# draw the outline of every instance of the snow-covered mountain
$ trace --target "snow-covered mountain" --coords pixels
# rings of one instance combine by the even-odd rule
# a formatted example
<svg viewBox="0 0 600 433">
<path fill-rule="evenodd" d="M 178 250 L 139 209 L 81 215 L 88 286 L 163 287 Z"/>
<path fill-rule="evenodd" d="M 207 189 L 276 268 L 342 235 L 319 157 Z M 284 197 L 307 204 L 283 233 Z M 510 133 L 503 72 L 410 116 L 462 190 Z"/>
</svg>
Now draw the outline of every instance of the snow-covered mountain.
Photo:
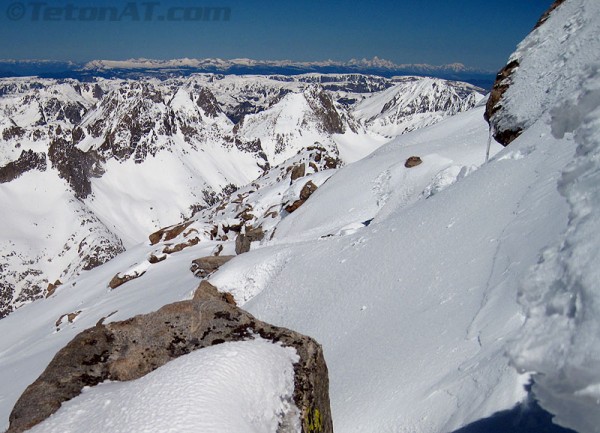
<svg viewBox="0 0 600 433">
<path fill-rule="evenodd" d="M 465 81 L 488 88 L 493 84 L 494 72 L 471 68 L 459 63 L 453 63 L 445 65 L 413 64 L 397 64 L 388 60 L 375 57 L 371 59 L 352 59 L 348 61 L 335 61 L 331 60 L 319 61 L 259 60 L 245 58 L 231 59 L 210 58 L 198 59 L 187 58 L 166 60 L 147 59 L 143 58 L 123 60 L 95 60 L 84 63 L 37 60 L 20 60 L 0 59 L 0 77 L 28 76 L 35 75 L 47 78 L 61 78 L 86 79 L 93 77 L 136 79 L 152 77 L 159 78 L 180 77 L 200 73 L 208 73 L 246 75 L 269 75 L 280 74 L 289 76 L 308 73 L 329 74 L 363 74 L 390 77 L 402 75 L 434 76 L 440 78 Z"/>
<path fill-rule="evenodd" d="M 65 281 L 112 258 L 125 249 L 146 239 L 149 233 L 182 220 L 197 210 L 210 205 L 306 148 L 317 146 L 324 149 L 323 157 L 345 163 L 357 160 L 389 140 L 353 118 L 352 108 L 359 100 L 393 87 L 398 80 L 360 75 L 246 76 L 242 77 L 206 74 L 166 80 L 95 80 L 91 82 L 30 78 L 0 79 L 0 183 L 0 200 L 4 213 L 0 252 L 2 268 L 0 300 L 0 315 L 43 295 L 58 281 Z M 467 95 L 447 109 L 446 116 L 468 108 L 481 96 L 480 89 L 468 87 L 473 96 Z M 442 117 L 439 111 L 428 111 L 432 123 Z M 459 84 L 440 81 L 440 85 L 450 88 Z M 413 91 L 409 98 L 420 99 L 419 95 Z M 423 92 L 422 99 L 431 97 Z"/>
<path fill-rule="evenodd" d="M 393 87 L 363 100 L 355 105 L 352 112 L 355 117 L 371 130 L 390 136 L 396 136 L 409 131 L 431 125 L 448 116 L 471 108 L 483 99 L 482 95 L 473 92 L 475 86 L 456 82 L 449 85 L 445 81 L 431 78 L 427 79 L 421 79 L 414 77 L 408 77 L 398 80 Z M 437 113 L 437 117 L 430 114 Z"/>
<path fill-rule="evenodd" d="M 361 98 L 348 89 L 327 90 L 312 83 L 284 93 L 275 103 L 245 117 L 236 133 L 267 137 L 284 125 L 309 124 L 312 132 L 343 129 L 346 134 L 332 134 L 338 153 L 330 142 L 299 149 L 288 159 L 261 171 L 254 181 L 175 225 L 161 229 L 103 265 L 63 282 L 48 298 L 27 304 L 0 321 L 0 382 L 0 426 L 6 426 L 14 402 L 64 345 L 82 330 L 156 310 L 166 304 L 191 298 L 201 279 L 207 279 L 259 319 L 310 335 L 322 344 L 329 371 L 333 422 L 336 432 L 441 432 L 494 430 L 507 420 L 535 432 L 546 429 L 529 416 L 533 399 L 552 414 L 555 422 L 581 433 L 597 433 L 600 422 L 600 361 L 598 276 L 600 139 L 600 4 L 594 0 L 565 0 L 524 40 L 513 57 L 520 60 L 500 100 L 497 121 L 506 126 L 518 125 L 520 132 L 506 148 L 491 140 L 483 105 L 392 139 L 365 157 L 342 166 L 343 137 L 367 129 L 341 101 Z M 225 403 L 220 390 L 240 383 L 239 374 L 227 374 L 199 358 L 214 356 L 213 350 L 154 371 L 144 381 L 93 386 L 36 427 L 39 432 L 60 431 L 62 424 L 93 414 L 84 428 L 92 432 L 110 430 L 115 405 L 136 410 L 140 389 L 161 389 L 196 360 L 223 379 L 206 387 L 207 394 L 192 392 L 180 395 L 165 387 L 166 402 L 143 395 L 150 406 L 189 407 L 214 392 Z M 266 377 L 289 367 L 290 359 L 269 346 L 268 359 L 280 359 L 270 372 L 256 366 L 269 390 L 290 396 L 289 377 L 275 386 Z M 232 357 L 248 358 L 257 348 L 223 346 L 220 354 L 231 373 L 248 373 L 247 367 L 232 367 Z M 207 416 L 198 420 L 186 414 L 175 425 L 196 426 L 223 432 L 223 424 Z M 307 110 L 320 100 L 319 108 L 334 107 L 324 119 L 317 110 L 292 115 L 276 109 L 278 103 Z M 136 165 L 132 155 L 121 161 L 116 153 L 101 164 L 107 174 L 113 164 L 143 167 L 152 155 Z M 128 200 L 141 199 L 133 170 L 121 179 L 132 187 Z M 152 419 L 135 418 L 124 430 L 152 428 Z M 264 130 L 250 120 L 263 115 Z M 15 180 L 38 174 L 39 166 Z M 92 197 L 99 179 L 109 179 L 91 177 Z M 192 382 L 203 383 L 195 368 Z M 89 147 L 100 153 L 106 151 L 92 142 Z M 208 266 L 221 257 L 221 268 Z M 485 164 L 488 142 L 492 158 Z M 277 400 L 265 410 L 270 417 Z M 210 91 L 219 102 L 219 89 Z M 265 151 L 266 160 L 278 154 Z"/>
</svg>

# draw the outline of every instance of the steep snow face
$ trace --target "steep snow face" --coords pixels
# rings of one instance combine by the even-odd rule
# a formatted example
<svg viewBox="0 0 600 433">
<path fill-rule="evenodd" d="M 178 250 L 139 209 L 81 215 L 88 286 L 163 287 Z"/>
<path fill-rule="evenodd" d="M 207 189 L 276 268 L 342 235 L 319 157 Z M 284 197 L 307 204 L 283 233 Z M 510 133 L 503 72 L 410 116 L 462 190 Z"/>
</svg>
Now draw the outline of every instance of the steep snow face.
<svg viewBox="0 0 600 433">
<path fill-rule="evenodd" d="M 500 110 L 490 119 L 497 130 L 521 130 L 531 126 L 561 100 L 579 91 L 582 72 L 598 62 L 597 52 L 600 47 L 598 36 L 600 32 L 600 23 L 598 19 L 599 2 L 578 0 L 568 0 L 559 6 L 549 17 L 545 23 L 533 31 L 520 44 L 508 61 L 518 63 L 518 67 L 511 75 L 508 89 L 502 98 Z"/>
<path fill-rule="evenodd" d="M 360 102 L 353 107 L 353 116 L 362 122 L 368 129 L 384 135 L 393 137 L 409 131 L 434 124 L 447 117 L 472 108 L 484 98 L 479 89 L 466 83 L 450 82 L 444 80 L 429 78 L 406 77 L 397 80 L 394 86 L 382 92 L 373 95 Z"/>
<path fill-rule="evenodd" d="M 510 351 L 513 361 L 520 370 L 535 372 L 534 391 L 541 405 L 556 415 L 555 422 L 583 433 L 600 432 L 600 344 L 598 334 L 600 326 L 600 275 L 598 271 L 600 236 L 600 220 L 598 211 L 600 206 L 600 39 L 600 4 L 594 1 L 572 0 L 565 3 L 535 32 L 522 44 L 517 54 L 523 61 L 513 84 L 518 89 L 531 85 L 535 89 L 549 89 L 532 96 L 528 122 L 538 117 L 550 123 L 554 137 L 575 142 L 577 149 L 573 161 L 563 169 L 557 188 L 569 204 L 569 221 L 565 232 L 551 242 L 520 291 L 520 300 L 527 312 L 527 323 Z M 524 119 L 523 108 L 519 107 L 514 113 L 516 119 Z M 548 74 L 556 79 L 549 88 Z M 562 68 L 549 67 L 561 63 Z M 513 110 L 514 98 L 508 107 Z"/>
<path fill-rule="evenodd" d="M 241 342 L 229 342 L 199 350 L 179 358 L 139 379 L 129 382 L 109 382 L 90 389 L 85 389 L 81 395 L 66 403 L 53 415 L 45 421 L 31 429 L 31 433 L 55 433 L 67 431 L 97 433 L 111 432 L 120 433 L 149 431 L 162 432 L 187 432 L 191 431 L 245 433 L 276 433 L 284 421 L 288 432 L 300 432 L 300 414 L 293 401 L 294 383 L 293 363 L 298 361 L 298 356 L 293 348 L 286 348 L 260 339 Z"/>
<path fill-rule="evenodd" d="M 211 282 L 223 290 L 231 290 L 239 300 L 251 299 L 243 306 L 258 317 L 312 335 L 323 344 L 330 372 L 332 408 L 337 432 L 415 431 L 420 432 L 451 431 L 500 410 L 509 409 L 524 398 L 527 376 L 519 376 L 506 359 L 507 341 L 519 334 L 524 318 L 516 297 L 519 283 L 537 261 L 540 250 L 563 231 L 567 221 L 567 208 L 555 185 L 561 170 L 569 161 L 574 148 L 571 142 L 552 138 L 543 124 L 527 133 L 520 142 L 495 156 L 491 163 L 474 172 L 470 166 L 483 163 L 487 130 L 481 107 L 426 129 L 400 137 L 363 160 L 342 169 L 325 183 L 303 207 L 280 223 L 272 243 L 233 260 L 211 277 Z M 422 156 L 423 164 L 413 168 L 404 167 L 407 157 Z"/>
</svg>

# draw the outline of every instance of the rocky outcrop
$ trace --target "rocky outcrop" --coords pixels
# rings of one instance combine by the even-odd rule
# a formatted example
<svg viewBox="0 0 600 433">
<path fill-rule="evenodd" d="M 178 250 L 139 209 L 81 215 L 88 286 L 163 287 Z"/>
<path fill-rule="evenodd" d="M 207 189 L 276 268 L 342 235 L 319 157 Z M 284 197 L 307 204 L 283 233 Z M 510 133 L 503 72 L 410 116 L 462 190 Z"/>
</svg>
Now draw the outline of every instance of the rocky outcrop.
<svg viewBox="0 0 600 433">
<path fill-rule="evenodd" d="M 163 228 L 149 235 L 149 240 L 151 245 L 154 245 L 161 241 L 166 242 L 171 240 L 175 238 L 185 231 L 185 229 L 191 225 L 191 222 L 186 222 L 184 223 L 175 225 Z"/>
<path fill-rule="evenodd" d="M 145 270 L 141 272 L 137 272 L 125 273 L 123 274 L 119 273 L 114 276 L 109 283 L 109 289 L 115 289 L 124 284 L 128 282 L 138 278 L 145 274 Z"/>
<path fill-rule="evenodd" d="M 16 404 L 9 418 L 10 424 L 7 433 L 22 432 L 41 422 L 59 409 L 62 403 L 80 394 L 85 386 L 94 386 L 106 380 L 125 381 L 139 378 L 178 357 L 199 349 L 226 342 L 248 340 L 257 336 L 295 349 L 300 359 L 294 366 L 295 376 L 294 402 L 301 413 L 302 433 L 333 432 L 328 393 L 328 373 L 321 346 L 312 339 L 287 329 L 273 326 L 259 321 L 248 313 L 227 302 L 216 288 L 203 281 L 192 300 L 170 304 L 153 313 L 137 316 L 127 320 L 104 325 L 100 323 L 76 336 L 68 345 L 58 352 L 47 368 L 36 381 L 27 388 Z"/>
<path fill-rule="evenodd" d="M 318 86 L 310 87 L 305 94 L 307 102 L 319 120 L 324 131 L 329 134 L 343 134 L 345 130 L 344 122 L 331 97 L 322 87 Z"/>
<path fill-rule="evenodd" d="M 503 99 L 505 94 L 512 84 L 512 77 L 515 72 L 520 67 L 520 59 L 512 57 L 508 64 L 497 74 L 496 79 L 487 102 L 484 117 L 489 124 L 494 138 L 501 144 L 506 146 L 520 136 L 523 130 L 523 126 L 516 121 L 509 124 L 505 122 L 500 123 L 499 118 L 508 116 L 503 116 L 505 108 L 503 106 Z M 535 26 L 534 30 L 541 26 L 550 16 L 553 11 L 562 4 L 566 0 L 556 0 L 542 16 Z"/>
<path fill-rule="evenodd" d="M 318 188 L 312 181 L 308 181 L 303 187 L 300 193 L 299 199 L 288 205 L 284 208 L 287 212 L 291 213 L 298 209 Z"/>
<path fill-rule="evenodd" d="M 72 144 L 63 139 L 56 139 L 50 145 L 48 152 L 48 156 L 54 168 L 58 170 L 60 177 L 66 180 L 78 198 L 83 199 L 87 197 L 91 192 L 91 178 L 101 176 L 104 172 L 102 167 L 103 159 L 96 151 L 83 152 Z"/>
<path fill-rule="evenodd" d="M 306 171 L 306 167 L 305 164 L 297 164 L 290 168 L 291 174 L 291 182 L 293 182 L 298 179 L 305 176 Z"/>
<path fill-rule="evenodd" d="M 26 172 L 32 170 L 36 170 L 45 171 L 47 167 L 46 156 L 44 153 L 37 153 L 31 150 L 23 150 L 17 160 L 11 162 L 0 168 L 0 183 L 10 182 L 19 177 Z"/>
<path fill-rule="evenodd" d="M 255 228 L 246 228 L 245 233 L 240 233 L 236 238 L 235 246 L 235 250 L 236 254 L 241 254 L 250 251 L 251 243 L 255 241 L 261 241 L 264 237 L 264 233 L 261 227 Z"/>
<path fill-rule="evenodd" d="M 193 274 L 197 277 L 201 278 L 205 278 L 217 270 L 223 265 L 229 261 L 236 256 L 208 256 L 193 260 L 190 269 Z"/>
</svg>

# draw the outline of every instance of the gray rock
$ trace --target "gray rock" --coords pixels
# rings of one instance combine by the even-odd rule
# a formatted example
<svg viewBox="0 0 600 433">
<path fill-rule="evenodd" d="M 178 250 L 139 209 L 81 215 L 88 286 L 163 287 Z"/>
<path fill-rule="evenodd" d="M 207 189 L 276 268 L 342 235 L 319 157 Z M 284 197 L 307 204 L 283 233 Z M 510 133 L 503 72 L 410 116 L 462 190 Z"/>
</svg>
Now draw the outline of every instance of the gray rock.
<svg viewBox="0 0 600 433">
<path fill-rule="evenodd" d="M 263 240 L 264 234 L 262 227 L 258 227 L 256 228 L 246 228 L 245 234 L 240 234 L 236 237 L 235 250 L 236 254 L 241 254 L 250 251 L 251 242 Z"/>
<path fill-rule="evenodd" d="M 219 269 L 222 265 L 226 263 L 230 260 L 236 256 L 208 256 L 193 260 L 192 264 L 190 269 L 195 276 L 201 278 L 206 278 L 212 273 Z"/>
</svg>

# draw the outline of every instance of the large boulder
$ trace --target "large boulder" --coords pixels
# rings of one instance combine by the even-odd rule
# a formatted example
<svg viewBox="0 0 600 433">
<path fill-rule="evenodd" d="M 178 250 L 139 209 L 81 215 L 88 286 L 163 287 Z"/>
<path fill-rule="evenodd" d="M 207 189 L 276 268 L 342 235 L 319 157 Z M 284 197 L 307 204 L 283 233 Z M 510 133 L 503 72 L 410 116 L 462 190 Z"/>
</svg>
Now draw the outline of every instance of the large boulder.
<svg viewBox="0 0 600 433">
<path fill-rule="evenodd" d="M 333 432 L 328 393 L 328 373 L 321 346 L 311 338 L 287 329 L 273 326 L 260 321 L 231 303 L 209 283 L 203 282 L 197 290 L 193 299 L 167 305 L 155 312 L 134 317 L 125 321 L 106 324 L 99 323 L 93 328 L 83 331 L 58 353 L 38 379 L 27 388 L 14 407 L 9 419 L 10 425 L 7 433 L 23 432 L 47 418 L 59 409 L 62 403 L 79 395 L 83 387 L 96 385 L 106 380 L 125 381 L 139 378 L 178 357 L 199 349 L 226 342 L 248 340 L 257 336 L 295 349 L 300 359 L 294 366 L 295 376 L 294 401 L 301 414 L 302 433 Z"/>
</svg>

